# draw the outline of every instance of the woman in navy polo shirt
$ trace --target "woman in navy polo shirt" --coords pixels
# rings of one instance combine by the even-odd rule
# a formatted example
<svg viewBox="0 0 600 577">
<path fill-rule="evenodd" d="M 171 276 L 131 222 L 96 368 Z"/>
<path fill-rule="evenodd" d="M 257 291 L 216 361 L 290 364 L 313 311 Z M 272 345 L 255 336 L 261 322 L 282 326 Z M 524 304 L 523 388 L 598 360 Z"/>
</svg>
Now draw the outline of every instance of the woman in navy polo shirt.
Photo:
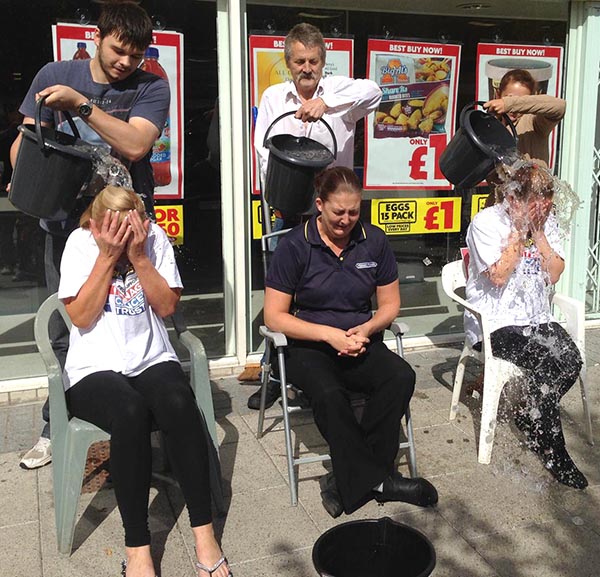
<svg viewBox="0 0 600 577">
<path fill-rule="evenodd" d="M 273 330 L 284 333 L 289 339 L 286 364 L 288 379 L 309 396 L 317 426 L 329 444 L 334 472 L 322 482 L 322 496 L 324 507 L 333 517 L 352 512 L 373 498 L 379 501 L 403 501 L 425 506 L 437 504 L 437 491 L 426 479 L 404 479 L 393 467 L 398 448 L 400 424 L 414 390 L 415 374 L 406 361 L 388 349 L 383 342 L 383 331 L 397 316 L 401 306 L 396 261 L 384 233 L 375 227 L 359 221 L 361 198 L 361 183 L 353 171 L 343 166 L 322 171 L 315 181 L 317 214 L 304 224 L 292 229 L 280 242 L 274 254 L 266 279 L 264 314 L 266 324 Z M 349 390 L 365 393 L 369 398 L 360 423 L 356 420 L 349 399 Z M 371 315 L 371 299 L 375 294 L 379 306 L 375 315 Z"/>
</svg>

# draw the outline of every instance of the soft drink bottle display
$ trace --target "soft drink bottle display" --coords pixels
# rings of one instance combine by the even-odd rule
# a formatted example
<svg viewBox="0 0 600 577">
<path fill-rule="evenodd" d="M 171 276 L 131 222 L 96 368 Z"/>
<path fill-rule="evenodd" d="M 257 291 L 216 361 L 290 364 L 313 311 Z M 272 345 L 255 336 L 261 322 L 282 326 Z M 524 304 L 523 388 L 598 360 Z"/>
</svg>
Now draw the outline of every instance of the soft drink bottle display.
<svg viewBox="0 0 600 577">
<path fill-rule="evenodd" d="M 157 186 L 165 186 L 171 183 L 171 169 L 170 132 L 170 118 L 168 115 L 163 129 L 159 137 L 154 144 L 150 161 L 153 169 L 155 184 Z M 141 67 L 145 71 L 153 73 L 163 78 L 168 81 L 167 75 L 164 69 L 160 64 L 158 60 L 159 56 L 159 50 L 155 47 L 148 47 L 145 53 L 144 61 Z"/>
<path fill-rule="evenodd" d="M 73 56 L 73 60 L 85 59 L 89 59 L 91 58 L 89 53 L 87 52 L 86 47 L 87 47 L 85 42 L 78 42 L 77 45 L 77 50 Z"/>
</svg>

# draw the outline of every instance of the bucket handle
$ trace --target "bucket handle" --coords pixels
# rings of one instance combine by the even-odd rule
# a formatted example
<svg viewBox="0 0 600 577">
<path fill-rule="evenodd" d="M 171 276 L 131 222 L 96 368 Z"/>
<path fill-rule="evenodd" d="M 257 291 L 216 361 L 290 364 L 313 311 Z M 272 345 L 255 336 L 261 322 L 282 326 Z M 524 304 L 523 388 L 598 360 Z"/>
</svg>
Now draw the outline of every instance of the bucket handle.
<svg viewBox="0 0 600 577">
<path fill-rule="evenodd" d="M 460 113 L 459 124 L 462 128 L 464 125 L 464 118 L 468 110 L 477 106 L 482 106 L 487 101 L 475 101 L 464 106 Z M 516 142 L 518 138 L 515 126 L 506 113 L 503 113 L 502 116 L 507 122 L 509 127 Z M 489 146 L 485 145 L 474 132 L 469 132 L 469 135 L 476 143 L 482 150 L 488 150 Z M 484 112 L 488 113 L 487 111 Z"/>
<path fill-rule="evenodd" d="M 263 141 L 263 147 L 267 147 L 267 139 L 270 132 L 273 126 L 279 121 L 285 117 L 296 113 L 298 111 L 289 111 L 282 114 L 278 117 L 271 123 L 266 132 Z M 333 154 L 334 158 L 338 157 L 337 156 L 337 141 L 332 129 L 328 123 L 322 118 L 320 118 L 319 121 L 323 123 L 329 132 L 332 138 L 334 147 Z"/>
<path fill-rule="evenodd" d="M 41 117 L 41 110 L 47 96 L 43 96 L 36 101 L 35 122 L 35 127 L 37 142 L 42 152 L 45 152 L 46 144 L 42 134 Z M 63 112 L 72 131 L 75 138 L 80 140 L 80 135 L 71 115 L 67 110 L 63 111 Z"/>
</svg>

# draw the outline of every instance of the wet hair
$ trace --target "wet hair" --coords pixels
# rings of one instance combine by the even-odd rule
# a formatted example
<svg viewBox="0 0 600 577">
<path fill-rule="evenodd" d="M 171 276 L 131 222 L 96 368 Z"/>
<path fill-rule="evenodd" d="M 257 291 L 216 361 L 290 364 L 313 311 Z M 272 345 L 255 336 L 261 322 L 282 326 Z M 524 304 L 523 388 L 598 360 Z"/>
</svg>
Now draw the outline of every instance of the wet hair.
<svg viewBox="0 0 600 577">
<path fill-rule="evenodd" d="M 312 25 L 307 23 L 299 23 L 290 30 L 285 39 L 284 55 L 286 63 L 290 61 L 292 53 L 292 46 L 295 42 L 299 42 L 303 45 L 308 48 L 318 47 L 320 50 L 322 62 L 325 63 L 326 57 L 326 46 L 322 34 L 319 29 Z"/>
<path fill-rule="evenodd" d="M 318 174 L 315 178 L 314 185 L 317 192 L 317 196 L 321 201 L 325 202 L 329 199 L 330 195 L 340 191 L 362 194 L 362 186 L 360 180 L 354 171 L 346 167 L 339 166 L 326 169 Z"/>
<path fill-rule="evenodd" d="M 97 194 L 91 204 L 85 211 L 80 218 L 80 226 L 85 229 L 89 229 L 91 219 L 98 223 L 104 218 L 104 214 L 108 210 L 120 212 L 119 225 L 130 210 L 135 210 L 139 213 L 142 220 L 147 219 L 143 201 L 139 195 L 132 190 L 125 188 L 112 185 L 108 185 Z"/>
<path fill-rule="evenodd" d="M 533 95 L 537 94 L 537 83 L 528 71 L 521 69 L 513 69 L 504 74 L 500 82 L 498 89 L 498 98 L 503 93 L 508 85 L 514 83 L 519 83 L 527 87 L 531 94 Z"/>
<path fill-rule="evenodd" d="M 554 196 L 556 180 L 549 169 L 533 162 L 528 161 L 522 164 L 512 175 L 503 186 L 505 196 L 512 195 L 515 199 L 526 201 L 536 198 L 550 199 Z"/>
<path fill-rule="evenodd" d="M 152 43 L 152 22 L 145 10 L 132 0 L 105 0 L 102 9 L 97 25 L 101 38 L 114 34 L 119 41 L 130 47 L 143 51 Z"/>
</svg>

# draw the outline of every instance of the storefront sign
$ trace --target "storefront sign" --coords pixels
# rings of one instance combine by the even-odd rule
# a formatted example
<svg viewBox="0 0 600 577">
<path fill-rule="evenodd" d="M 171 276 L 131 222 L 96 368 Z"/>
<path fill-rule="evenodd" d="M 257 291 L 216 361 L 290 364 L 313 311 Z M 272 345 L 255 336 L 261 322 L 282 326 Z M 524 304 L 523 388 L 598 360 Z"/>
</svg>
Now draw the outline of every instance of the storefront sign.
<svg viewBox="0 0 600 577">
<path fill-rule="evenodd" d="M 476 100 L 484 102 L 499 97 L 498 88 L 502 76 L 511 69 L 524 69 L 531 73 L 538 86 L 538 93 L 559 97 L 561 93 L 563 48 L 559 46 L 502 44 L 488 44 L 482 43 L 478 45 L 477 56 L 476 87 Z M 556 156 L 556 129 L 550 134 L 550 168 L 554 167 Z"/>
<path fill-rule="evenodd" d="M 477 213 L 485 208 L 485 204 L 489 194 L 485 193 L 486 194 L 473 194 L 471 201 L 471 213 L 470 215 L 471 221 Z"/>
<path fill-rule="evenodd" d="M 255 115 L 264 90 L 268 87 L 291 79 L 284 57 L 284 50 L 285 36 L 251 35 L 249 39 L 250 65 L 250 96 L 252 110 Z M 326 63 L 323 72 L 324 76 L 335 75 L 352 77 L 353 67 L 353 39 L 343 38 L 325 38 L 326 52 Z M 260 194 L 259 184 L 257 179 L 258 170 L 252 135 L 251 141 L 253 194 Z"/>
<path fill-rule="evenodd" d="M 456 98 L 461 46 L 455 45 L 388 40 L 368 39 L 367 76 L 378 83 L 383 93 L 382 100 L 377 110 L 366 119 L 365 139 L 364 186 L 368 189 L 448 189 L 452 188 L 439 169 L 438 160 L 454 132 L 456 108 Z"/>
<path fill-rule="evenodd" d="M 162 131 L 153 148 L 151 162 L 154 171 L 156 199 L 183 199 L 183 160 L 184 156 L 183 143 L 183 35 L 177 32 L 167 31 L 154 31 L 151 48 L 157 49 L 152 52 L 152 58 L 148 55 L 141 67 L 167 79 L 170 87 L 171 97 L 169 116 Z M 52 26 L 54 57 L 56 61 L 93 58 L 95 54 L 94 38 L 96 27 L 61 23 Z"/>
<path fill-rule="evenodd" d="M 447 197 L 445 198 L 409 198 L 375 199 L 371 200 L 371 223 L 380 228 L 388 235 L 435 233 L 444 233 L 460 231 L 461 197 Z"/>
<path fill-rule="evenodd" d="M 183 207 L 180 205 L 161 205 L 155 207 L 156 222 L 166 233 L 172 245 L 182 245 L 184 241 Z"/>
</svg>

